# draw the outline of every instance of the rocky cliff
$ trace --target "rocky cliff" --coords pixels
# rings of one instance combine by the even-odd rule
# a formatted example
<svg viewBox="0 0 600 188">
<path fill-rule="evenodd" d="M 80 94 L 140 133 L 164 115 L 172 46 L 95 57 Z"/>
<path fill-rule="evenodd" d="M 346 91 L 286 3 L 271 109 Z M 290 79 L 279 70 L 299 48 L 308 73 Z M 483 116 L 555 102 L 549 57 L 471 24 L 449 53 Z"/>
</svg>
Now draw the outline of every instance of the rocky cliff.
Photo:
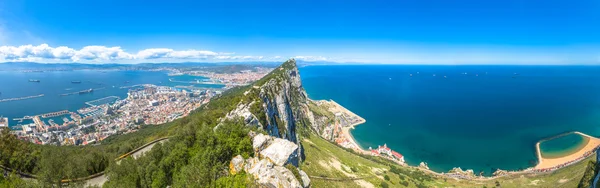
<svg viewBox="0 0 600 188">
<path fill-rule="evenodd" d="M 255 158 L 247 159 L 258 161 L 267 160 L 269 165 L 258 165 L 269 169 L 255 170 L 251 167 L 244 170 L 261 178 L 260 174 L 270 173 L 275 169 L 281 173 L 282 168 L 274 168 L 284 166 L 288 164 L 298 167 L 299 163 L 303 160 L 303 147 L 301 143 L 301 137 L 305 136 L 309 131 L 318 130 L 319 123 L 315 121 L 315 116 L 309 107 L 310 102 L 302 85 L 300 74 L 294 59 L 287 61 L 260 80 L 256 82 L 244 92 L 245 99 L 237 105 L 237 108 L 228 113 L 224 119 L 242 118 L 248 126 L 255 126 L 265 131 L 268 135 L 258 135 L 253 137 L 254 145 L 258 145 L 262 146 L 264 141 L 270 144 L 266 149 L 255 146 Z M 238 158 L 231 161 L 233 166 L 240 166 L 233 163 L 239 164 L 242 160 Z M 306 180 L 295 180 L 298 182 L 303 182 L 310 181 L 307 176 L 301 178 Z M 253 161 L 245 161 L 246 164 Z"/>
<path fill-rule="evenodd" d="M 298 145 L 298 149 L 293 153 L 288 162 L 296 166 L 302 161 L 303 151 L 299 138 L 303 135 L 299 133 L 314 130 L 319 130 L 310 126 L 316 126 L 313 114 L 309 108 L 309 100 L 301 82 L 300 74 L 294 59 L 287 61 L 260 80 L 253 84 L 244 94 L 247 100 L 243 100 L 240 104 L 225 117 L 229 119 L 241 117 L 247 125 L 260 127 L 273 137 L 285 139 Z"/>
</svg>

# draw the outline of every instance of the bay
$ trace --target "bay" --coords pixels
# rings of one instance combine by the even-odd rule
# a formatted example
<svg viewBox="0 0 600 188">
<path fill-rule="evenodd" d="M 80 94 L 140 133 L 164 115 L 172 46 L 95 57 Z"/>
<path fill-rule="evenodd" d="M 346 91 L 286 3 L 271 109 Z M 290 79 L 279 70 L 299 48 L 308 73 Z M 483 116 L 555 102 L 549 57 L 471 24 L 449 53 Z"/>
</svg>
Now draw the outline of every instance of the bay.
<svg viewBox="0 0 600 188">
<path fill-rule="evenodd" d="M 417 165 L 421 162 L 427 162 L 432 170 L 445 173 L 455 167 L 474 170 L 489 175 L 498 168 L 506 170 L 518 170 L 534 166 L 537 162 L 535 151 L 535 143 L 542 139 L 570 131 L 579 131 L 596 137 L 600 135 L 600 67 L 596 66 L 433 66 L 401 65 L 342 65 L 338 66 L 307 66 L 300 69 L 304 86 L 311 99 L 332 99 L 366 119 L 366 123 L 356 127 L 351 133 L 363 148 L 374 147 L 385 144 L 404 155 L 408 164 Z"/>
</svg>

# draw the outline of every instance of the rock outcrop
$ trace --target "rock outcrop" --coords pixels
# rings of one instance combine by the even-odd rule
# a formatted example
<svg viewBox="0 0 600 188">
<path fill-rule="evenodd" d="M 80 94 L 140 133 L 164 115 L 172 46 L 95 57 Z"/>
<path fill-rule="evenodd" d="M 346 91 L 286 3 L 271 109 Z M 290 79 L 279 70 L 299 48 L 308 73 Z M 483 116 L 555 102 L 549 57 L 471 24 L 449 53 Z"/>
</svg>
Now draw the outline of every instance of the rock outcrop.
<svg viewBox="0 0 600 188">
<path fill-rule="evenodd" d="M 250 112 L 249 108 L 255 102 L 252 102 L 248 104 L 244 104 L 242 103 L 238 104 L 237 108 L 228 113 L 224 118 L 221 118 L 221 122 L 225 121 L 226 120 L 232 120 L 236 118 L 242 118 L 242 119 L 247 126 L 263 127 L 262 126 L 262 125 L 256 116 Z M 221 123 L 214 127 L 215 131 L 217 128 L 221 126 Z"/>
<path fill-rule="evenodd" d="M 419 164 L 419 167 L 425 169 L 429 169 L 428 165 L 426 164 L 428 163 L 422 162 Z"/>
<path fill-rule="evenodd" d="M 294 158 L 296 154 L 291 154 L 298 149 L 297 145 L 287 140 L 279 138 L 275 138 L 264 150 L 260 151 L 260 156 L 269 159 L 269 160 L 277 165 L 282 166 L 286 164 L 290 158 Z"/>
<path fill-rule="evenodd" d="M 292 142 L 284 139 L 271 137 L 267 135 L 251 132 L 250 135 L 253 141 L 253 147 L 259 156 L 246 159 L 239 155 L 232 159 L 229 166 L 231 174 L 236 174 L 242 171 L 246 172 L 254 177 L 256 181 L 260 186 L 267 187 L 293 187 L 297 188 L 310 186 L 310 180 L 307 174 L 303 171 L 294 167 L 300 174 L 300 179 L 297 179 L 292 171 L 284 166 L 294 154 L 292 153 L 297 150 L 298 146 Z"/>
<path fill-rule="evenodd" d="M 460 167 L 455 167 L 449 171 L 448 174 L 455 174 L 459 175 L 460 178 L 468 179 L 473 178 L 476 176 L 473 170 L 472 169 L 468 169 L 463 171 Z"/>
</svg>

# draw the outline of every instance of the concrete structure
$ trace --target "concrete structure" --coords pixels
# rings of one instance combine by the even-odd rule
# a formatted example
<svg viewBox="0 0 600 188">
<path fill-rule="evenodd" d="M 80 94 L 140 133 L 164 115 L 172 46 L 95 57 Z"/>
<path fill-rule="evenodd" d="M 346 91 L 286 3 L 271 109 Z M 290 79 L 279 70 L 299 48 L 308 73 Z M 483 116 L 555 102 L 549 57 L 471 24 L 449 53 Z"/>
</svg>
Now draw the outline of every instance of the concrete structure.
<svg viewBox="0 0 600 188">
<path fill-rule="evenodd" d="M 4 117 L 0 117 L 0 128 L 2 128 L 9 127 L 9 123 L 8 118 Z"/>
</svg>

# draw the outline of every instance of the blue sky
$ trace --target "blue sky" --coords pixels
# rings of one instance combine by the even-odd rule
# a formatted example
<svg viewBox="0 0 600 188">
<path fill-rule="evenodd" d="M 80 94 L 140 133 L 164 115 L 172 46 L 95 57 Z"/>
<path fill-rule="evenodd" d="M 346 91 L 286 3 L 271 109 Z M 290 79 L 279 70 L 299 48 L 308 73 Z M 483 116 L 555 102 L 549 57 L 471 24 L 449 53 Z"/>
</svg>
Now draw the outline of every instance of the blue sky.
<svg viewBox="0 0 600 188">
<path fill-rule="evenodd" d="M 146 62 L 214 61 L 278 61 L 291 57 L 308 60 L 321 60 L 338 62 L 391 63 L 414 64 L 600 64 L 600 1 L 590 0 L 509 0 L 497 1 L 463 0 L 447 1 L 435 0 L 365 1 L 236 1 L 220 0 L 198 1 L 137 1 L 115 0 L 92 1 L 70 0 L 12 0 L 0 2 L 0 55 L 6 61 L 76 62 L 121 62 L 125 63 Z"/>
</svg>

